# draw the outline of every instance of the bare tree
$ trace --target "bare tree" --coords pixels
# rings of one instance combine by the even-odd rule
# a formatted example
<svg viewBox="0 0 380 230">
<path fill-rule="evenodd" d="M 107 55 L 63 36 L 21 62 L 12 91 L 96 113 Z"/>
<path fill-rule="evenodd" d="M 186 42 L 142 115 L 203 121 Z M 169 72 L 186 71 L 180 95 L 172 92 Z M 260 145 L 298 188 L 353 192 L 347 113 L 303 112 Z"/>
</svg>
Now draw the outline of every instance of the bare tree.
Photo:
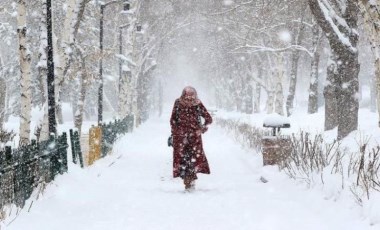
<svg viewBox="0 0 380 230">
<path fill-rule="evenodd" d="M 374 91 L 377 92 L 377 106 L 378 110 L 379 118 L 380 119 L 380 25 L 380 5 L 379 1 L 360 0 L 359 2 L 360 10 L 364 20 L 365 24 L 364 26 L 369 36 L 372 51 L 375 57 L 374 63 L 375 67 L 375 84 L 376 86 Z M 380 120 L 379 120 L 378 124 L 380 128 Z"/>
<path fill-rule="evenodd" d="M 337 63 L 336 68 L 336 73 L 333 78 L 334 82 L 329 82 L 335 86 L 334 94 L 337 101 L 338 109 L 336 113 L 326 114 L 329 116 L 334 116 L 338 117 L 338 138 L 341 139 L 348 135 L 352 131 L 356 130 L 358 125 L 358 114 L 359 104 L 357 96 L 359 88 L 358 76 L 360 67 L 358 60 L 358 53 L 357 46 L 359 35 L 357 31 L 358 25 L 357 26 L 358 16 L 357 1 L 351 0 L 347 0 L 339 2 L 328 0 L 309 0 L 310 8 L 318 23 L 324 32 L 329 42 L 333 54 Z M 333 98 L 326 97 L 326 107 Z"/>
<path fill-rule="evenodd" d="M 295 49 L 291 51 L 291 65 L 289 91 L 286 103 L 287 116 L 290 116 L 292 114 L 295 95 L 297 82 L 298 69 L 298 65 L 300 54 L 300 50 L 296 49 Z M 295 45 L 300 45 L 303 39 L 304 35 L 305 26 L 304 21 L 305 16 L 307 7 L 307 4 L 303 3 L 302 3 L 300 11 L 301 15 L 301 21 L 296 24 L 300 26 L 293 26 L 293 39 L 292 43 Z"/>
</svg>

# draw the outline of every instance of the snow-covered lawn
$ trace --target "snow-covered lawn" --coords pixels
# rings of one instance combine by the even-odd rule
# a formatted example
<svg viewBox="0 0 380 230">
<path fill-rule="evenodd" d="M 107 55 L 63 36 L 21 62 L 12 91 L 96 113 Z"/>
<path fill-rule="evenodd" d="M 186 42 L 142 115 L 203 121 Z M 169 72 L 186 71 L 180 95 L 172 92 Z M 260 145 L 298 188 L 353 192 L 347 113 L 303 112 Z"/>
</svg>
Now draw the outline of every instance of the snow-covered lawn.
<svg viewBox="0 0 380 230">
<path fill-rule="evenodd" d="M 34 202 L 29 212 L 27 208 L 23 209 L 16 219 L 7 218 L 7 229 L 14 230 L 34 229 L 38 230 L 51 229 L 57 230 L 114 229 L 145 229 L 182 230 L 189 229 L 196 230 L 205 229 L 294 230 L 298 229 L 317 230 L 354 230 L 379 229 L 378 224 L 371 227 L 369 221 L 360 215 L 359 209 L 343 199 L 337 201 L 325 200 L 318 189 L 310 190 L 290 179 L 274 167 L 262 167 L 262 159 L 260 154 L 244 149 L 214 124 L 204 136 L 204 145 L 211 169 L 211 175 L 200 175 L 196 186 L 196 190 L 190 193 L 184 191 L 183 185 L 179 179 L 173 179 L 171 175 L 172 149 L 165 145 L 169 132 L 168 116 L 162 118 L 153 118 L 130 134 L 120 138 L 114 147 L 113 154 L 97 162 L 93 166 L 83 170 L 74 165 L 69 165 L 69 173 L 58 177 L 47 189 L 43 197 Z M 261 175 L 270 182 L 264 184 L 260 180 Z"/>
</svg>

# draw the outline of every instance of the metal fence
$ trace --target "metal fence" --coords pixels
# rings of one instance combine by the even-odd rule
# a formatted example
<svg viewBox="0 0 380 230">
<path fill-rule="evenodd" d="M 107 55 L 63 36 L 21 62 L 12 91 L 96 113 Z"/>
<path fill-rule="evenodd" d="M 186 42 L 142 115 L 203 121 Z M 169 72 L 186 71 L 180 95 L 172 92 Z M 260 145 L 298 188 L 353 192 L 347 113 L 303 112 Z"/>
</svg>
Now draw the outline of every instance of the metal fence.
<svg viewBox="0 0 380 230">
<path fill-rule="evenodd" d="M 64 133 L 57 137 L 51 136 L 49 140 L 40 142 L 32 140 L 31 144 L 14 149 L 8 146 L 2 151 L 0 151 L 0 211 L 5 205 L 14 204 L 20 208 L 24 207 L 26 200 L 29 199 L 34 190 L 38 187 L 39 184 L 52 182 L 58 174 L 62 174 L 68 171 L 67 152 L 68 145 L 66 133 Z M 132 131 L 133 127 L 133 116 L 128 116 L 123 119 L 101 125 L 101 158 L 108 154 L 119 135 Z M 70 134 L 72 157 L 73 163 L 80 163 L 82 168 L 84 164 L 80 144 L 79 135 L 77 131 L 70 130 Z"/>
<path fill-rule="evenodd" d="M 80 140 L 78 131 L 73 132 L 73 131 L 71 128 L 70 130 L 71 150 L 72 152 L 72 160 L 74 164 L 80 163 L 80 165 L 83 169 L 84 166 L 83 157 L 80 145 Z"/>
<path fill-rule="evenodd" d="M 25 205 L 25 201 L 29 198 L 36 187 L 41 183 L 48 183 L 54 180 L 54 179 L 58 174 L 62 174 L 68 170 L 67 163 L 67 146 L 68 148 L 66 133 L 64 133 L 57 137 L 52 136 L 49 140 L 37 143 L 34 139 L 30 144 L 13 150 L 11 147 L 6 147 L 4 151 L 0 151 L 0 210 L 4 205 L 13 204 L 21 208 Z"/>
<path fill-rule="evenodd" d="M 132 131 L 134 123 L 134 119 L 133 115 L 129 115 L 124 118 L 125 119 L 117 120 L 116 120 L 107 124 L 103 124 L 101 127 L 102 131 L 101 138 L 102 147 L 101 154 L 102 157 L 106 156 L 112 149 L 112 147 L 117 138 L 120 134 L 125 134 Z"/>
</svg>

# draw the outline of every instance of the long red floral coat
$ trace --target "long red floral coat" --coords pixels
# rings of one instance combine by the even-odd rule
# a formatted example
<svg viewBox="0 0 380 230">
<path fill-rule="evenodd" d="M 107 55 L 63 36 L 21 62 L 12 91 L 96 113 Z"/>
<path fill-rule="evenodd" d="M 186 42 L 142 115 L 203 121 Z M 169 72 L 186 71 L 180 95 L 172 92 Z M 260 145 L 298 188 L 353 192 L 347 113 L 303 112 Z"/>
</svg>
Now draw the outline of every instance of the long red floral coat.
<svg viewBox="0 0 380 230">
<path fill-rule="evenodd" d="M 180 102 L 180 99 L 177 99 L 174 105 L 170 121 L 173 138 L 173 177 L 179 177 L 180 175 L 181 160 L 183 159 L 185 152 L 190 150 L 191 154 L 191 160 L 194 164 L 195 173 L 199 173 L 210 174 L 210 170 L 207 159 L 204 152 L 202 142 L 202 135 L 201 137 L 202 130 L 205 131 L 204 127 L 212 123 L 212 118 L 205 107 L 199 100 L 197 104 L 190 105 Z M 200 116 L 204 118 L 205 122 L 204 124 L 200 124 Z"/>
</svg>

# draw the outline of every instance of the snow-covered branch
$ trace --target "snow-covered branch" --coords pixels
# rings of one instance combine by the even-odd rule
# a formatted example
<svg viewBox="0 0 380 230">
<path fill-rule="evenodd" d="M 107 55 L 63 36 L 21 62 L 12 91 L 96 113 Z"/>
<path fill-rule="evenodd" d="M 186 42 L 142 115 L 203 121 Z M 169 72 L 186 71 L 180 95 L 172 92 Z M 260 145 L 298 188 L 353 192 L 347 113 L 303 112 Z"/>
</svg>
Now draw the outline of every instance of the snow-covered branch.
<svg viewBox="0 0 380 230">
<path fill-rule="evenodd" d="M 288 51 L 293 49 L 306 52 L 310 57 L 313 57 L 313 52 L 310 52 L 306 47 L 299 45 L 291 45 L 286 47 L 278 48 L 274 48 L 265 46 L 249 45 L 243 45 L 245 46 L 240 46 L 234 49 L 231 53 L 235 53 L 234 52 L 242 49 L 247 50 L 246 53 L 251 53 L 264 52 L 268 52 L 279 53 Z"/>
</svg>

